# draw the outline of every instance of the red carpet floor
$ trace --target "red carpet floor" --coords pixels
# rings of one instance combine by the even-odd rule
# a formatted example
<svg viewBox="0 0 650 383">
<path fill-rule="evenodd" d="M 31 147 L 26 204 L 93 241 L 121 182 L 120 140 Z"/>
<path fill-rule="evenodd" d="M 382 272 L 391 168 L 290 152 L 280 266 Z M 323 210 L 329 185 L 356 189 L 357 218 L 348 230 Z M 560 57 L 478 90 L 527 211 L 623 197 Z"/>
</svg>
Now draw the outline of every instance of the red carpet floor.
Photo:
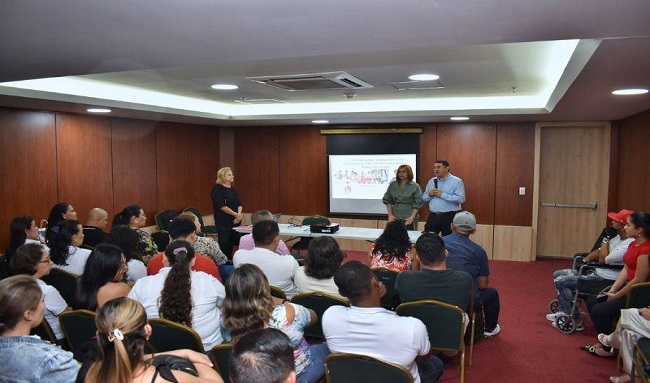
<svg viewBox="0 0 650 383">
<path fill-rule="evenodd" d="M 557 269 L 570 267 L 569 260 L 554 260 L 544 259 L 530 263 L 522 262 L 490 261 L 491 272 L 490 285 L 499 290 L 501 303 L 500 324 L 502 332 L 494 338 L 480 340 L 475 344 L 473 362 L 473 366 L 466 366 L 466 382 L 608 382 L 608 376 L 621 374 L 616 371 L 616 362 L 614 358 L 598 358 L 579 349 L 582 344 L 595 343 L 597 334 L 586 316 L 582 316 L 586 330 L 568 335 L 564 334 L 553 328 L 545 316 L 548 312 L 548 302 L 556 296 L 551 277 L 552 272 Z M 446 367 L 441 383 L 460 382 L 456 361 Z M 366 253 L 356 252 L 348 252 L 348 259 L 365 260 Z"/>
</svg>

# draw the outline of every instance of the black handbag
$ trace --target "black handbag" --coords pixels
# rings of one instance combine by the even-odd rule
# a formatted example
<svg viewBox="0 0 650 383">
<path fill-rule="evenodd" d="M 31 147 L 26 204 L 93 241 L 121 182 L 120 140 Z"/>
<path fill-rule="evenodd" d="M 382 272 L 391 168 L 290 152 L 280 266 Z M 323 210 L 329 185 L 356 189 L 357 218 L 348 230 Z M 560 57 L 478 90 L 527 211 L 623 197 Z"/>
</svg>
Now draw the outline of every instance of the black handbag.
<svg viewBox="0 0 650 383">
<path fill-rule="evenodd" d="M 181 371 L 198 377 L 198 371 L 192 362 L 185 358 L 172 355 L 158 355 L 153 358 L 152 364 L 156 369 L 152 382 L 156 380 L 158 374 L 167 381 L 178 383 L 172 372 L 172 370 Z"/>
</svg>

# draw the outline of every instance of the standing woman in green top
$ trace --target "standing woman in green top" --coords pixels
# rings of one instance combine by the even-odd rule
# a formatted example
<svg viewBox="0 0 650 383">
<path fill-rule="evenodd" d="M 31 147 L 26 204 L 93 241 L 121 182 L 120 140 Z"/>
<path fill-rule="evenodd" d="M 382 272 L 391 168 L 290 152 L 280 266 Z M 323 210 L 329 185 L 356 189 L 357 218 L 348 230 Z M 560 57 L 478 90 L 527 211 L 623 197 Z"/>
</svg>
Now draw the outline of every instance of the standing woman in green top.
<svg viewBox="0 0 650 383">
<path fill-rule="evenodd" d="M 417 183 L 413 181 L 414 177 L 412 169 L 409 165 L 400 165 L 396 174 L 396 180 L 391 182 L 382 200 L 387 207 L 388 217 L 389 222 L 399 219 L 403 219 L 408 230 L 416 230 L 416 226 L 419 217 L 418 212 L 423 203 L 421 188 Z"/>
</svg>

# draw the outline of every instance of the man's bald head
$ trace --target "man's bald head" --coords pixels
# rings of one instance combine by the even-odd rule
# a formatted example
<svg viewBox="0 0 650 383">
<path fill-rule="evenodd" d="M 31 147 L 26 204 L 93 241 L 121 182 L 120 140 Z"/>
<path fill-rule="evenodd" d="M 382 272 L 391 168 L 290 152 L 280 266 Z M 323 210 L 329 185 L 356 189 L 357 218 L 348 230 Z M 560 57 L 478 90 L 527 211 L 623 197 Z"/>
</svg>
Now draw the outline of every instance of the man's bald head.
<svg viewBox="0 0 650 383">
<path fill-rule="evenodd" d="M 103 229 L 107 226 L 108 222 L 108 213 L 104 210 L 100 208 L 93 208 L 88 212 L 87 217 L 86 226 L 93 226 L 98 228 Z"/>
</svg>

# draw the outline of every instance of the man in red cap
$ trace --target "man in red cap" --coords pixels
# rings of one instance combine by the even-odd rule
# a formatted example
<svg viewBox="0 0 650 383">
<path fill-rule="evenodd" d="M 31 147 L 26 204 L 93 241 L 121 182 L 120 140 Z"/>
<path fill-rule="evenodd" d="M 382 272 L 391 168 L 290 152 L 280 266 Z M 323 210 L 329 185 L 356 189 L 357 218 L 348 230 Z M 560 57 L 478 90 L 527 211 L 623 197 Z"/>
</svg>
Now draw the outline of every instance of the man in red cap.
<svg viewBox="0 0 650 383">
<path fill-rule="evenodd" d="M 620 270 L 604 267 L 596 267 L 594 273 L 589 275 L 579 275 L 576 269 L 566 269 L 558 270 L 553 273 L 553 278 L 556 289 L 558 300 L 558 312 L 546 315 L 546 319 L 551 320 L 555 328 L 557 318 L 562 315 L 571 311 L 572 304 L 577 285 L 579 279 L 592 281 L 596 283 L 603 282 L 603 288 L 612 283 L 617 277 Z M 618 212 L 612 212 L 608 213 L 608 217 L 612 219 L 611 224 L 618 234 L 612 238 L 604 237 L 601 246 L 593 251 L 585 257 L 585 261 L 597 262 L 604 265 L 623 265 L 623 257 L 633 238 L 627 238 L 624 228 L 627 222 L 628 217 L 634 212 L 630 210 L 623 209 Z M 584 329 L 582 323 L 579 318 L 580 313 L 576 311 L 573 316 L 577 323 L 576 331 L 580 331 Z"/>
</svg>

